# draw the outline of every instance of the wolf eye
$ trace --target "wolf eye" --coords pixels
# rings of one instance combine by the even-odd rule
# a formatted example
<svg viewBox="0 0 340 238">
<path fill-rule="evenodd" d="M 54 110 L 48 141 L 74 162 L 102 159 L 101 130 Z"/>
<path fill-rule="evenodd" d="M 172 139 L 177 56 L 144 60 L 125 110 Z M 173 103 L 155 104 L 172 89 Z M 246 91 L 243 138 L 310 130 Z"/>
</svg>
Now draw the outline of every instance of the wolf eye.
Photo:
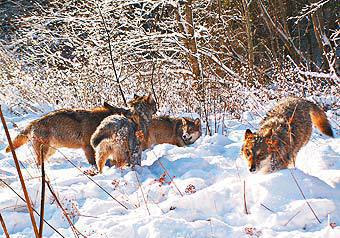
<svg viewBox="0 0 340 238">
<path fill-rule="evenodd" d="M 249 150 L 246 150 L 245 153 L 245 154 L 248 158 L 251 154 Z"/>
</svg>

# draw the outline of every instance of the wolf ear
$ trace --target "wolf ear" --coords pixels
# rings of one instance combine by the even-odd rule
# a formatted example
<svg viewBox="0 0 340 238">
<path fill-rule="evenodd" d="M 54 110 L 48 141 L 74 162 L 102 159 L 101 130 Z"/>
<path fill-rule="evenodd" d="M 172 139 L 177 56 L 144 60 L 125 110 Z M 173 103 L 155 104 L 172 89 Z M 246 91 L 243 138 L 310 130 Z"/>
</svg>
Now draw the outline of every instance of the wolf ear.
<svg viewBox="0 0 340 238">
<path fill-rule="evenodd" d="M 117 108 L 113 106 L 106 102 L 104 102 L 104 106 L 105 108 L 110 110 L 110 111 L 114 112 L 118 109 Z"/>
<path fill-rule="evenodd" d="M 253 133 L 252 133 L 250 129 L 247 129 L 245 133 L 244 139 L 246 139 L 250 137 L 250 135 L 251 137 Z"/>
<path fill-rule="evenodd" d="M 184 125 L 188 124 L 187 123 L 186 119 L 185 118 L 181 118 L 183 126 Z"/>
<path fill-rule="evenodd" d="M 134 94 L 133 98 L 136 99 L 140 97 L 136 94 Z"/>
<path fill-rule="evenodd" d="M 107 108 L 112 108 L 112 105 L 108 104 L 110 103 L 104 102 L 103 106 Z"/>
<path fill-rule="evenodd" d="M 195 126 L 200 126 L 201 121 L 200 120 L 199 118 L 196 118 L 194 121 Z"/>
<path fill-rule="evenodd" d="M 153 98 L 151 94 L 150 93 L 147 97 L 147 102 L 151 104 L 151 102 L 152 104 L 154 100 L 153 99 Z"/>
</svg>

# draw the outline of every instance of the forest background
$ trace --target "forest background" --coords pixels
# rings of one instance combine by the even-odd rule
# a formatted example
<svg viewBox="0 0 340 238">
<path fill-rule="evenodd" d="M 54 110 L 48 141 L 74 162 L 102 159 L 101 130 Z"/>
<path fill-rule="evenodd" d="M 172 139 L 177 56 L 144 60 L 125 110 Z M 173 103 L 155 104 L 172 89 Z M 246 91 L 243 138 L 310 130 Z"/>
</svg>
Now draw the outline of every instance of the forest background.
<svg viewBox="0 0 340 238">
<path fill-rule="evenodd" d="M 174 115 L 184 112 L 195 112 L 204 120 L 207 135 L 216 132 L 219 124 L 225 117 L 242 119 L 245 110 L 258 111 L 268 100 L 281 98 L 291 95 L 313 98 L 326 110 L 339 108 L 340 40 L 339 1 L 333 0 L 197 0 L 162 1 L 156 0 L 105 0 L 101 1 L 63 0 L 0 0 L 0 98 L 14 113 L 41 112 L 47 103 L 54 108 L 73 107 L 91 108 L 107 101 L 117 106 L 124 106 L 130 94 L 152 92 L 162 114 Z"/>
</svg>

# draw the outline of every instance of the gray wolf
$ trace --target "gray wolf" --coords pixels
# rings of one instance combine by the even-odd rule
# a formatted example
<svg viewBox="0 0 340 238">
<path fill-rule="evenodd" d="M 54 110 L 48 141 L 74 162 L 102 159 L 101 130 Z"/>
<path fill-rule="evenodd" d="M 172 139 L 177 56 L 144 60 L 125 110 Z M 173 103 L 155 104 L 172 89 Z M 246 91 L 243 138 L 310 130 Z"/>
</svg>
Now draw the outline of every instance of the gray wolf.
<svg viewBox="0 0 340 238">
<path fill-rule="evenodd" d="M 194 143 L 201 135 L 201 124 L 200 119 L 181 118 L 161 117 L 154 117 L 151 122 L 148 132 L 148 136 L 143 140 L 142 145 L 143 150 L 149 148 L 154 145 L 165 143 L 176 145 L 182 147 Z"/>
<path fill-rule="evenodd" d="M 90 143 L 90 138 L 102 120 L 107 117 L 114 114 L 125 114 L 129 112 L 126 109 L 109 106 L 105 103 L 104 107 L 97 107 L 90 110 L 80 109 L 62 109 L 51 112 L 38 119 L 33 121 L 24 129 L 19 133 L 13 141 L 14 149 L 18 148 L 30 140 L 32 143 L 37 163 L 39 166 L 42 161 L 41 151 L 42 153 L 45 161 L 55 153 L 55 148 L 65 147 L 70 148 L 82 148 L 89 163 L 93 165 L 95 164 L 94 151 Z M 10 152 L 10 149 L 8 145 L 5 152 Z"/>
<path fill-rule="evenodd" d="M 333 137 L 333 133 L 330 124 L 324 111 L 314 103 L 302 98 L 290 97 L 280 102 L 271 110 L 267 114 L 260 124 L 260 129 L 255 134 L 248 129 L 245 131 L 244 142 L 241 151 L 242 156 L 247 163 L 250 172 L 260 171 L 266 173 L 270 173 L 294 165 L 298 151 L 308 142 L 311 136 L 313 123 L 323 134 Z"/>
<path fill-rule="evenodd" d="M 103 168 L 107 160 L 110 159 L 115 166 L 121 167 L 127 164 L 132 166 L 141 165 L 141 155 L 142 151 L 141 142 L 148 137 L 148 128 L 151 122 L 152 116 L 156 111 L 156 104 L 151 95 L 147 96 L 139 96 L 135 95 L 133 100 L 129 101 L 130 114 L 129 116 L 115 115 L 110 116 L 104 119 L 93 134 L 91 138 L 91 144 L 95 150 L 96 165 L 100 173 L 102 173 Z"/>
</svg>

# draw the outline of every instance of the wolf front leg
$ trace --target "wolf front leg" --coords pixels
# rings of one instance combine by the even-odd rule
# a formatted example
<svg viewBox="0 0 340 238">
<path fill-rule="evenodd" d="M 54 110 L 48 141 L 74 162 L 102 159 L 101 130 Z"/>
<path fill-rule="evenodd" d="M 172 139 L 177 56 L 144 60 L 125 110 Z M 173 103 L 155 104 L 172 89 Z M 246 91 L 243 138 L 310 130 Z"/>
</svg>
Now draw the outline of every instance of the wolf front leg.
<svg viewBox="0 0 340 238">
<path fill-rule="evenodd" d="M 133 145 L 131 149 L 130 147 L 131 151 L 131 155 L 129 159 L 130 160 L 129 162 L 131 166 L 139 165 L 140 167 L 141 163 L 141 157 L 142 151 L 141 147 L 139 143 L 133 143 Z"/>
<path fill-rule="evenodd" d="M 141 153 L 139 152 L 137 153 L 133 153 L 130 160 L 130 163 L 132 166 L 139 165 L 140 167 L 141 163 Z"/>
</svg>

